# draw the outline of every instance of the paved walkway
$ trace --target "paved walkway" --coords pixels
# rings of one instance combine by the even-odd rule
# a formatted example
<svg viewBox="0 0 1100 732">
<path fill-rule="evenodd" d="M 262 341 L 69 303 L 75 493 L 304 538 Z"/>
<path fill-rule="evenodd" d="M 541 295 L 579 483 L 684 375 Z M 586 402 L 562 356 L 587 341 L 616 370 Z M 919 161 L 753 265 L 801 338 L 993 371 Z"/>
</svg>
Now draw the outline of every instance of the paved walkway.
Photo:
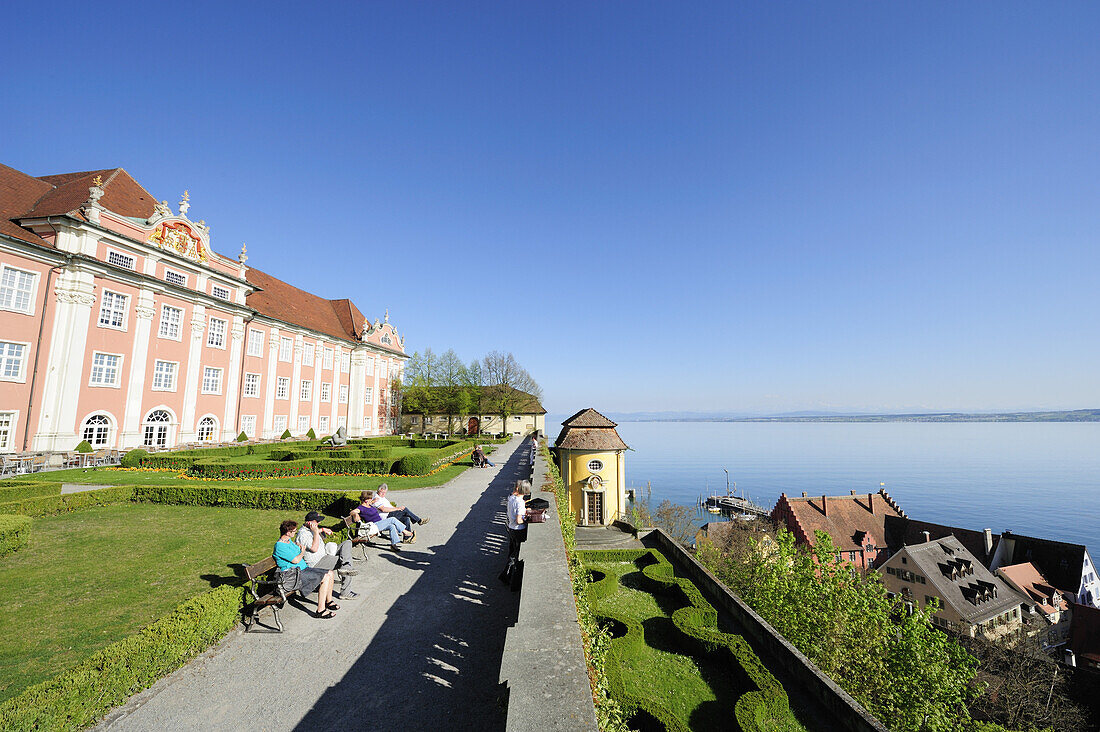
<svg viewBox="0 0 1100 732">
<path fill-rule="evenodd" d="M 393 492 L 390 497 L 432 520 L 418 531 L 416 545 L 406 545 L 400 554 L 368 548 L 368 561 L 354 563 L 360 571 L 352 586 L 361 596 L 343 602 L 335 620 L 312 618 L 313 602 L 281 612 L 286 633 L 232 633 L 222 644 L 137 696 L 107 717 L 97 730 L 171 730 L 212 729 L 302 730 L 375 728 L 495 731 L 505 729 L 508 692 L 498 681 L 507 628 L 516 622 L 520 594 L 510 592 L 496 577 L 504 566 L 507 542 L 503 509 L 513 481 L 521 476 L 521 439 L 515 438 L 491 455 L 497 468 L 468 470 L 445 486 Z"/>
</svg>

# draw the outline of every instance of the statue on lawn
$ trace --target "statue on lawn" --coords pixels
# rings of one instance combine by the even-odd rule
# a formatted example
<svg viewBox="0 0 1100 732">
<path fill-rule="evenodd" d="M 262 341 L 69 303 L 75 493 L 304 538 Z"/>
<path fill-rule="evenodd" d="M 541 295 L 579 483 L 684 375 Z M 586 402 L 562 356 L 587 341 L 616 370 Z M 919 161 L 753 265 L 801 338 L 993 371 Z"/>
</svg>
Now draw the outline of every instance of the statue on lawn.
<svg viewBox="0 0 1100 732">
<path fill-rule="evenodd" d="M 338 428 L 335 434 L 330 437 L 325 439 L 322 444 L 331 447 L 343 447 L 347 445 L 346 428 L 342 426 Z"/>
</svg>

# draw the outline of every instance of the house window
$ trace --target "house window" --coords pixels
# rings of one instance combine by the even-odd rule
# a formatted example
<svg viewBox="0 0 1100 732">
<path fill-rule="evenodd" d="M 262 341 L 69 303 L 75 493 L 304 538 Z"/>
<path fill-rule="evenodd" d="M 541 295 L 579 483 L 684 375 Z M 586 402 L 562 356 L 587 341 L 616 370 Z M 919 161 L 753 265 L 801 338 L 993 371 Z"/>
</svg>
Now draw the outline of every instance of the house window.
<svg viewBox="0 0 1100 732">
<path fill-rule="evenodd" d="M 276 399 L 288 399 L 290 378 L 288 377 L 277 377 L 276 388 Z"/>
<path fill-rule="evenodd" d="M 166 269 L 164 275 L 165 281 L 171 284 L 187 287 L 187 276 L 178 272 Z"/>
<path fill-rule="evenodd" d="M 162 308 L 162 313 L 159 328 L 158 336 L 162 338 L 167 338 L 176 340 L 180 340 L 181 336 L 182 309 L 174 307 L 165 304 Z"/>
<path fill-rule="evenodd" d="M 319 417 L 318 427 L 322 435 L 328 431 L 329 423 L 329 418 L 326 414 Z"/>
<path fill-rule="evenodd" d="M 424 422 L 425 420 L 425 424 L 433 424 L 434 417 L 430 416 L 426 416 Z"/>
<path fill-rule="evenodd" d="M 303 346 L 303 355 L 302 362 L 304 366 L 312 367 L 314 364 L 315 345 L 311 343 L 305 343 Z"/>
<path fill-rule="evenodd" d="M 309 415 L 303 415 L 298 417 L 298 433 L 303 434 L 307 433 L 309 429 Z"/>
<path fill-rule="evenodd" d="M 350 353 L 344 352 L 341 357 L 341 370 L 344 372 L 350 372 Z"/>
<path fill-rule="evenodd" d="M 320 386 L 320 402 L 330 402 L 331 394 L 331 382 L 322 382 Z"/>
<path fill-rule="evenodd" d="M 340 385 L 339 390 L 339 404 L 348 404 L 348 385 Z"/>
<path fill-rule="evenodd" d="M 204 370 L 202 386 L 202 393 L 207 394 L 221 394 L 222 369 L 213 367 L 205 367 Z"/>
<path fill-rule="evenodd" d="M 119 383 L 119 374 L 122 357 L 121 355 L 98 352 L 93 352 L 90 383 L 91 386 L 104 386 L 117 387 Z"/>
<path fill-rule="evenodd" d="M 387 374 L 388 362 L 384 361 L 380 361 L 380 369 L 379 376 L 384 379 L 387 378 Z"/>
<path fill-rule="evenodd" d="M 325 348 L 323 354 L 323 368 L 330 370 L 333 368 L 333 362 L 334 352 L 332 348 Z"/>
<path fill-rule="evenodd" d="M 15 429 L 16 413 L 11 411 L 0 412 L 0 451 L 11 451 L 13 442 Z"/>
<path fill-rule="evenodd" d="M 258 396 L 259 385 L 260 381 L 260 373 L 246 372 L 244 376 L 243 396 L 248 397 L 254 397 Z"/>
<path fill-rule="evenodd" d="M 300 396 L 300 400 L 304 401 L 308 401 L 312 399 L 312 380 L 301 380 Z"/>
<path fill-rule="evenodd" d="M 227 320 L 210 317 L 209 322 L 207 346 L 217 348 L 225 348 L 225 339 L 227 327 Z"/>
<path fill-rule="evenodd" d="M 82 430 L 82 439 L 88 442 L 92 446 L 96 448 L 102 448 L 107 446 L 109 442 L 110 432 L 110 420 L 106 415 L 100 414 L 96 414 L 91 416 L 84 422 Z"/>
<path fill-rule="evenodd" d="M 273 426 L 274 432 L 280 435 L 287 430 L 287 421 L 288 419 L 286 415 L 276 415 L 273 419 Z"/>
<path fill-rule="evenodd" d="M 216 298 L 228 301 L 231 300 L 232 293 L 230 289 L 216 284 L 212 285 L 211 295 Z"/>
<path fill-rule="evenodd" d="M 375 359 L 369 358 L 366 362 L 366 375 L 372 376 L 374 372 L 374 365 Z"/>
<path fill-rule="evenodd" d="M 285 337 L 280 339 L 279 361 L 289 362 L 291 361 L 292 347 L 293 342 L 291 338 Z"/>
<path fill-rule="evenodd" d="M 135 265 L 136 261 L 135 257 L 127 255 L 114 251 L 109 251 L 107 259 L 108 263 L 112 265 L 131 270 L 135 269 Z"/>
<path fill-rule="evenodd" d="M 211 416 L 207 416 L 200 420 L 197 431 L 197 440 L 203 442 L 214 441 L 217 430 L 217 422 L 215 418 Z"/>
<path fill-rule="evenodd" d="M 125 330 L 128 296 L 110 291 L 104 290 L 102 294 L 100 312 L 98 326 Z"/>
<path fill-rule="evenodd" d="M 14 381 L 25 381 L 25 363 L 28 344 L 0 341 L 0 379 Z"/>
<path fill-rule="evenodd" d="M 854 551 L 849 551 L 848 554 L 848 561 L 854 563 L 856 560 L 856 552 Z"/>
<path fill-rule="evenodd" d="M 151 389 L 158 391 L 176 391 L 177 362 L 155 360 Z"/>
<path fill-rule="evenodd" d="M 0 268 L 0 309 L 11 310 L 28 314 L 32 312 L 32 307 L 34 291 L 37 275 L 32 272 L 16 269 L 5 265 Z"/>
<path fill-rule="evenodd" d="M 250 438 L 255 437 L 255 415 L 242 415 L 241 420 L 241 431 Z"/>
<path fill-rule="evenodd" d="M 364 404 L 372 404 L 373 389 L 372 387 L 365 387 L 364 392 Z"/>
<path fill-rule="evenodd" d="M 601 460 L 596 459 L 589 461 L 587 467 L 590 473 L 598 473 L 604 469 L 604 464 Z"/>
<path fill-rule="evenodd" d="M 163 410 L 155 410 L 150 413 L 145 421 L 144 428 L 143 445 L 155 447 L 165 447 L 168 443 L 171 417 L 167 411 Z"/>
<path fill-rule="evenodd" d="M 262 357 L 264 344 L 264 332 L 254 329 L 249 329 L 247 355 L 249 356 Z"/>
<path fill-rule="evenodd" d="M 372 421 L 371 416 L 364 416 L 363 421 L 363 429 L 368 431 L 371 430 Z"/>
</svg>

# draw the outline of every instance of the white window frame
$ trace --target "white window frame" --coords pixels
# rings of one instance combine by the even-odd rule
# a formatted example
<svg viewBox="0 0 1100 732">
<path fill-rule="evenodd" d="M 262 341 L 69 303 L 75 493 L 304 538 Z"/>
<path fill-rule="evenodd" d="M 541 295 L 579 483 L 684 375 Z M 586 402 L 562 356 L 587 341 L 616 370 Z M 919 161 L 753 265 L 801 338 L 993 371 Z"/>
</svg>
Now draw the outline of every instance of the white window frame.
<svg viewBox="0 0 1100 732">
<path fill-rule="evenodd" d="M 170 284 L 182 287 L 187 287 L 188 285 L 189 279 L 187 274 L 179 271 L 168 268 L 164 268 L 164 281 Z M 181 281 L 173 281 L 172 276 L 183 280 Z"/>
<path fill-rule="evenodd" d="M 373 398 L 373 387 L 365 387 L 364 392 L 364 404 L 372 404 Z"/>
<path fill-rule="evenodd" d="M 124 354 L 113 353 L 101 351 L 93 351 L 89 371 L 89 387 L 102 388 L 120 388 L 122 371 L 124 360 Z M 95 362 L 96 356 L 106 356 L 118 358 L 115 368 L 115 379 L 113 383 L 94 381 L 95 373 Z M 106 369 L 105 364 L 102 368 Z"/>
<path fill-rule="evenodd" d="M 288 429 L 288 415 L 274 415 L 272 425 L 273 423 L 273 431 L 277 437 Z"/>
<path fill-rule="evenodd" d="M 15 410 L 4 410 L 0 412 L 0 452 L 14 452 L 15 436 L 17 432 L 18 426 L 19 411 Z M 2 426 L 5 419 L 8 421 L 6 427 Z"/>
<path fill-rule="evenodd" d="M 300 390 L 299 401 L 312 401 L 312 380 L 306 379 L 302 379 L 300 383 Z"/>
<path fill-rule="evenodd" d="M 309 415 L 299 415 L 298 420 L 297 431 L 299 435 L 305 435 L 308 431 L 310 427 L 309 422 Z"/>
<path fill-rule="evenodd" d="M 184 309 L 176 306 L 166 304 L 162 304 L 160 322 L 158 328 L 158 338 L 161 338 L 178 341 L 182 341 L 182 335 L 184 316 Z M 178 321 L 174 322 L 175 333 L 166 332 L 166 325 L 170 330 L 173 324 L 167 317 L 170 310 L 178 312 Z"/>
<path fill-rule="evenodd" d="M 0 266 L 0 289 L 8 270 L 14 273 L 16 281 L 11 289 L 11 303 L 6 303 L 0 300 L 0 310 L 15 312 L 31 315 L 35 315 L 35 308 L 37 293 L 38 273 L 4 264 Z M 27 304 L 25 308 L 14 307 L 19 292 L 27 292 Z M 18 287 L 18 279 L 20 275 L 29 275 L 29 287 L 24 291 Z"/>
<path fill-rule="evenodd" d="M 278 361 L 282 362 L 292 362 L 293 343 L 293 339 L 285 336 L 280 338 L 279 353 Z"/>
<path fill-rule="evenodd" d="M 220 423 L 216 416 L 208 414 L 200 418 L 196 423 L 196 439 L 201 442 L 217 442 L 220 428 Z M 213 428 L 208 439 L 203 439 L 201 432 L 203 428 L 203 423 L 208 421 L 213 424 Z"/>
<path fill-rule="evenodd" d="M 98 327 L 123 331 L 127 331 L 130 295 L 103 288 L 101 295 L 100 308 L 97 324 Z M 121 323 L 117 325 L 112 322 L 115 315 L 120 315 Z M 122 307 L 115 307 L 120 299 Z M 108 322 L 103 322 L 106 315 Z"/>
<path fill-rule="evenodd" d="M 346 351 L 341 354 L 340 364 L 341 364 L 340 372 L 350 372 L 350 353 Z"/>
<path fill-rule="evenodd" d="M 366 376 L 373 376 L 374 372 L 374 366 L 376 359 L 374 358 L 368 358 L 366 362 Z"/>
<path fill-rule="evenodd" d="M 246 398 L 258 398 L 259 394 L 259 389 L 261 381 L 261 374 L 257 372 L 245 372 L 242 384 L 242 395 Z M 251 385 L 252 389 L 250 394 L 250 377 L 255 377 Z"/>
<path fill-rule="evenodd" d="M 348 385 L 344 384 L 339 385 L 338 402 L 341 404 L 347 404 L 349 391 Z"/>
<path fill-rule="evenodd" d="M 80 434 L 81 440 L 86 440 L 93 448 L 100 449 L 105 448 L 112 444 L 113 440 L 115 425 L 113 418 L 109 414 L 102 412 L 95 412 L 87 415 L 81 423 L 79 435 Z M 89 421 L 96 417 L 103 418 L 106 422 L 106 433 L 102 440 L 92 439 L 88 439 L 86 433 L 89 427 Z M 97 422 L 100 426 L 103 422 Z M 93 433 L 93 439 L 97 436 Z"/>
<path fill-rule="evenodd" d="M 176 392 L 177 388 L 178 372 L 179 362 L 160 359 L 154 360 L 153 369 L 150 381 L 150 390 L 157 391 Z M 168 365 L 172 367 L 170 371 L 170 383 L 157 386 L 158 367 L 162 364 Z M 162 374 L 168 374 L 168 371 L 163 371 Z"/>
<path fill-rule="evenodd" d="M 249 328 L 248 333 L 248 346 L 246 355 L 256 357 L 262 357 L 265 339 L 265 332 L 254 328 Z"/>
<path fill-rule="evenodd" d="M 250 438 L 255 438 L 256 419 L 256 415 L 242 415 L 240 425 L 241 429 L 240 431 L 245 433 Z"/>
<path fill-rule="evenodd" d="M 142 422 L 142 446 L 162 446 L 167 447 L 173 445 L 173 429 L 176 424 L 174 413 L 162 406 L 149 410 Z M 162 412 L 170 418 L 166 421 L 153 421 L 149 418 L 156 412 Z M 163 445 L 158 438 L 158 433 L 163 429 Z"/>
<path fill-rule="evenodd" d="M 331 382 L 321 382 L 320 389 L 320 401 L 327 403 L 331 401 Z"/>
<path fill-rule="evenodd" d="M 324 434 L 328 432 L 329 419 L 329 415 L 320 415 L 319 417 L 318 428 L 320 433 Z"/>
<path fill-rule="evenodd" d="M 595 474 L 603 471 L 606 466 L 602 460 L 596 459 L 592 459 L 587 463 L 586 468 L 589 472 Z M 593 468 L 593 464 L 598 464 L 599 467 Z"/>
<path fill-rule="evenodd" d="M 315 345 L 312 343 L 303 343 L 302 360 L 303 366 L 312 367 L 314 366 Z"/>
<path fill-rule="evenodd" d="M 212 297 L 225 301 L 232 302 L 233 289 L 220 283 L 212 282 L 211 285 L 211 293 Z"/>
<path fill-rule="evenodd" d="M 334 358 L 334 349 L 326 347 L 323 352 L 323 361 L 322 368 L 328 370 L 332 370 Z"/>
<path fill-rule="evenodd" d="M 27 363 L 31 345 L 29 342 L 9 341 L 0 341 L 0 381 L 22 383 L 26 383 Z M 18 346 L 22 346 L 22 351 L 18 361 L 18 371 L 16 375 L 12 376 L 5 376 L 4 373 L 7 363 L 16 360 L 8 356 L 8 345 Z"/>
<path fill-rule="evenodd" d="M 285 400 L 289 399 L 289 395 L 290 377 L 284 377 L 276 376 L 276 383 L 275 398 L 281 400 Z"/>
<path fill-rule="evenodd" d="M 379 379 L 384 379 L 388 378 L 387 376 L 388 362 L 383 359 L 380 363 Z"/>
<path fill-rule="evenodd" d="M 347 419 L 346 415 L 340 415 L 337 419 L 337 429 L 342 427 L 346 429 L 346 425 Z"/>
<path fill-rule="evenodd" d="M 372 419 L 371 415 L 365 415 L 363 419 L 363 429 L 369 432 L 372 428 Z"/>
<path fill-rule="evenodd" d="M 228 320 L 211 316 L 208 320 L 208 335 L 206 345 L 209 347 L 224 350 L 226 346 L 226 337 L 228 330 Z"/>
<path fill-rule="evenodd" d="M 224 369 L 220 367 L 204 366 L 202 378 L 201 393 L 206 394 L 222 394 L 222 378 L 224 373 Z M 216 375 L 216 384 L 212 387 L 208 386 L 209 380 L 212 375 Z"/>
<path fill-rule="evenodd" d="M 106 262 L 111 265 L 136 272 L 137 259 L 136 255 L 127 254 L 123 252 L 113 249 L 107 249 L 106 256 Z M 122 260 L 128 260 L 128 264 L 126 264 L 111 260 L 112 255 Z"/>
</svg>

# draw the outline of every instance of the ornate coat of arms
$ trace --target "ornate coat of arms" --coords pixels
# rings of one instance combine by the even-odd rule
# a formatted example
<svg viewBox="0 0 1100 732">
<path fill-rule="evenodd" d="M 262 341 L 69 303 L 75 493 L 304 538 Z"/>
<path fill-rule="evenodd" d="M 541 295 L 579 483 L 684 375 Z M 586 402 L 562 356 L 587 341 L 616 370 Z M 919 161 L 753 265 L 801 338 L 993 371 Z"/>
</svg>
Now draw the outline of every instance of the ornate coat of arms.
<svg viewBox="0 0 1100 732">
<path fill-rule="evenodd" d="M 182 222 L 165 223 L 158 224 L 148 241 L 155 244 L 164 249 L 171 249 L 186 257 L 202 262 L 207 262 L 208 254 L 201 238 L 194 233 L 188 225 Z"/>
</svg>

